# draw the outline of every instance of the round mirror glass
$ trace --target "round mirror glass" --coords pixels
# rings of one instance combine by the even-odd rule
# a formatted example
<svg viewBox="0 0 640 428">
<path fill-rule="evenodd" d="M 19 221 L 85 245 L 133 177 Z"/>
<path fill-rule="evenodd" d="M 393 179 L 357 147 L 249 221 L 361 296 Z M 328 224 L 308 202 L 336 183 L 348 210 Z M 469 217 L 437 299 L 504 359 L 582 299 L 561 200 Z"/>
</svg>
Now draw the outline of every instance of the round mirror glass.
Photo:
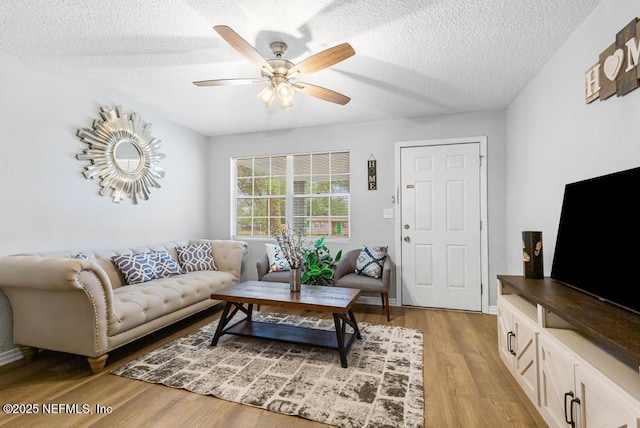
<svg viewBox="0 0 640 428">
<path fill-rule="evenodd" d="M 142 161 L 142 155 L 137 145 L 132 140 L 121 140 L 115 145 L 114 156 L 117 166 L 125 172 L 130 173 L 134 173 L 140 168 Z"/>
</svg>

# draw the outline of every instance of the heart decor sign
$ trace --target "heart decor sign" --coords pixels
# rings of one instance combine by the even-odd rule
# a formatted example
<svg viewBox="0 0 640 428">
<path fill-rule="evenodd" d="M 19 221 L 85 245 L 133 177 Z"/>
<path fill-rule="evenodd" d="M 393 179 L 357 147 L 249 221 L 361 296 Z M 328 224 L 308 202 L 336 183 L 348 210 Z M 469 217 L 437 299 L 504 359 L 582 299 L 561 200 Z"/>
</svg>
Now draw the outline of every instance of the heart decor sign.
<svg viewBox="0 0 640 428">
<path fill-rule="evenodd" d="M 608 56 L 604 63 L 603 71 L 606 77 L 611 81 L 615 81 L 621 69 L 623 63 L 624 57 L 624 53 L 623 49 L 617 49 L 612 55 Z"/>
<path fill-rule="evenodd" d="M 597 99 L 603 101 L 615 94 L 619 97 L 626 95 L 640 86 L 640 22 L 639 18 L 635 18 L 616 34 L 615 42 L 602 52 L 599 56 L 599 61 L 585 73 L 585 95 L 586 103 L 590 103 Z"/>
</svg>

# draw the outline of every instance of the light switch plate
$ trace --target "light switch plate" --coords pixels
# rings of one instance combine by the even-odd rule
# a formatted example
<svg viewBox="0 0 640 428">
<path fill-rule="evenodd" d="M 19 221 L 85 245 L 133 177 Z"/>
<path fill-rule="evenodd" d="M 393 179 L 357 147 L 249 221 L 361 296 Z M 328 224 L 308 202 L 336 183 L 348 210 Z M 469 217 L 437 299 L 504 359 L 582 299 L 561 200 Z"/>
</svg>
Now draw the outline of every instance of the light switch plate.
<svg viewBox="0 0 640 428">
<path fill-rule="evenodd" d="M 394 210 L 392 209 L 383 209 L 383 218 L 388 219 L 394 218 Z"/>
</svg>

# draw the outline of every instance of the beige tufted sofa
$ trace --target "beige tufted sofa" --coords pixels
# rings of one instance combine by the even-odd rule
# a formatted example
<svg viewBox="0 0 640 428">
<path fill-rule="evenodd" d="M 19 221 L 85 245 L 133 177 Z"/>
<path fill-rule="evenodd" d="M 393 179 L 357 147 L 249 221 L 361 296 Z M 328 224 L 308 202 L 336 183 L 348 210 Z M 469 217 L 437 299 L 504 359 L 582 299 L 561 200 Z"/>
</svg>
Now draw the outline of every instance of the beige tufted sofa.
<svg viewBox="0 0 640 428">
<path fill-rule="evenodd" d="M 47 349 L 87 356 L 93 373 L 97 373 L 104 368 L 108 352 L 168 325 L 219 303 L 210 299 L 211 293 L 225 286 L 239 281 L 243 257 L 247 252 L 247 245 L 244 241 L 221 240 L 193 240 L 168 242 L 141 248 L 97 251 L 63 251 L 0 257 L 0 287 L 9 299 L 13 314 L 13 339 L 20 347 L 26 360 L 30 360 L 37 349 Z M 132 253 L 165 250 L 178 261 L 176 247 L 210 241 L 217 271 L 195 271 L 127 286 L 121 273 L 111 260 L 112 256 Z M 80 252 L 87 256 L 88 260 L 72 258 Z"/>
</svg>

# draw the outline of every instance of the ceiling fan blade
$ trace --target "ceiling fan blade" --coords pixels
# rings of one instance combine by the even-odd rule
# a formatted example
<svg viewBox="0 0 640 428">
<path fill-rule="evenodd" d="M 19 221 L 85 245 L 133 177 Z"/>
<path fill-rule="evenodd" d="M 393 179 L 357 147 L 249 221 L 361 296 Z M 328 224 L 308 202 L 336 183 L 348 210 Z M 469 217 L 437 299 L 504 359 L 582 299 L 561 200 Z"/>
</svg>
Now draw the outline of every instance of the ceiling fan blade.
<svg viewBox="0 0 640 428">
<path fill-rule="evenodd" d="M 338 63 L 354 55 L 355 51 L 350 44 L 346 43 L 341 44 L 315 54 L 309 57 L 297 64 L 289 70 L 287 77 L 295 77 L 294 74 L 300 75 L 313 73 Z"/>
<path fill-rule="evenodd" d="M 347 104 L 351 99 L 344 95 L 326 88 L 302 82 L 298 82 L 293 85 L 303 93 L 320 99 L 338 104 L 343 105 Z"/>
<path fill-rule="evenodd" d="M 221 25 L 217 26 L 214 26 L 214 30 L 221 36 L 237 51 L 257 66 L 268 75 L 273 75 L 274 71 L 270 64 L 266 60 L 259 52 L 244 39 L 228 26 Z"/>
<path fill-rule="evenodd" d="M 202 87 L 209 86 L 221 86 L 236 85 L 251 84 L 265 82 L 265 80 L 253 78 L 239 78 L 235 79 L 219 79 L 211 80 L 197 81 L 193 82 L 194 85 Z"/>
</svg>

